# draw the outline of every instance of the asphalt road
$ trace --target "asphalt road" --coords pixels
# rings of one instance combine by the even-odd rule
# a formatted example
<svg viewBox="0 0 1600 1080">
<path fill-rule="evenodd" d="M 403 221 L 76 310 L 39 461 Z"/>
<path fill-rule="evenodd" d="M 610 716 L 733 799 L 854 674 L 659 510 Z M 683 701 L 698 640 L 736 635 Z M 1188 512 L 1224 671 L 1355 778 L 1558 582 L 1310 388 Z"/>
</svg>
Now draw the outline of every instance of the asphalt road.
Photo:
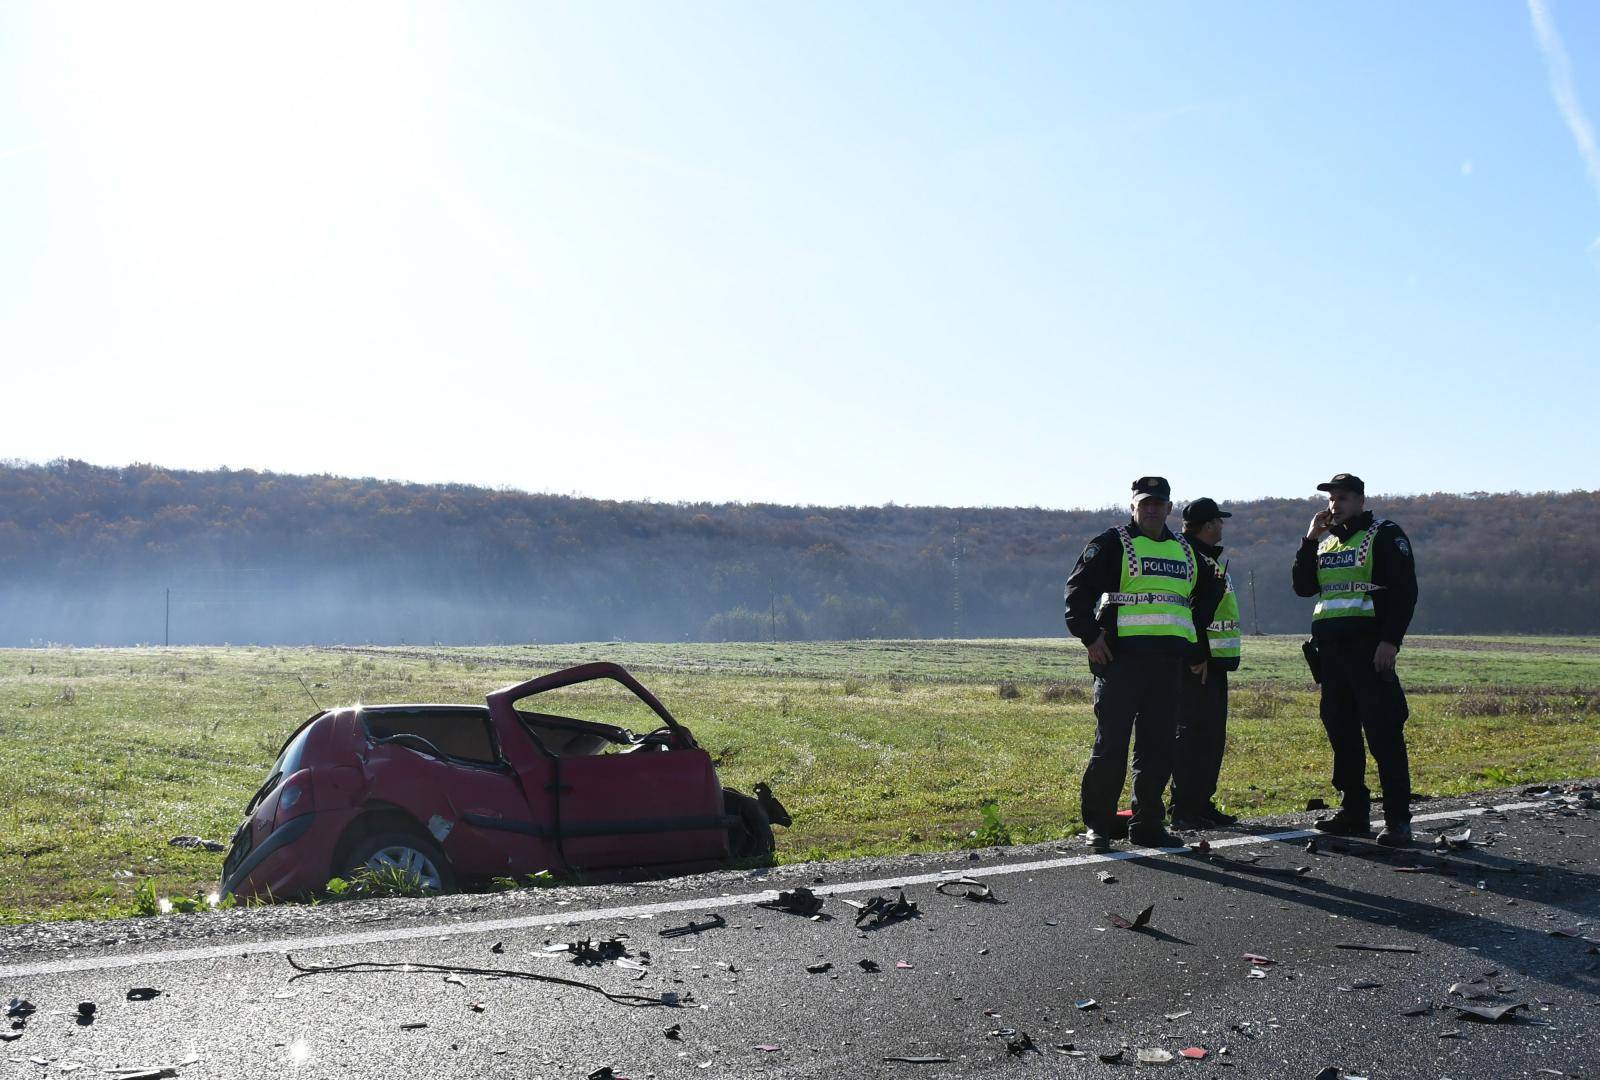
<svg viewBox="0 0 1600 1080">
<path fill-rule="evenodd" d="M 0 1005 L 17 995 L 37 1006 L 16 1038 L 0 1044 L 0 1066 L 17 1077 L 169 1066 L 181 1077 L 496 1076 L 582 1078 L 610 1066 L 618 1077 L 790 1077 L 1113 1076 L 1159 1068 L 1225 1076 L 1390 1078 L 1600 1076 L 1600 806 L 1569 793 L 1509 794 L 1486 800 L 1419 804 L 1419 845 L 1396 855 L 1369 842 L 1320 840 L 1317 852 L 1305 850 L 1307 816 L 1210 834 L 1210 852 L 1119 852 L 1107 859 L 1057 845 L 799 867 L 628 886 L 254 910 L 98 924 L 57 924 L 0 930 Z M 917 916 L 858 929 L 854 906 L 903 882 Z M 830 895 L 816 919 L 755 906 L 796 884 Z M 580 939 L 620 938 L 627 954 L 589 967 L 549 948 Z M 984 881 L 1000 903 L 938 894 L 935 884 L 964 874 Z M 1521 1005 L 1496 1024 L 1462 1016 L 1456 1005 Z M 379 962 L 440 967 L 297 974 L 306 968 Z M 1471 827 L 1470 846 L 1435 849 L 1432 834 Z M 1118 929 L 1108 911 L 1130 918 L 1154 904 L 1146 929 Z M 660 932 L 716 916 L 726 925 L 677 937 Z M 469 968 L 574 980 L 614 994 L 514 975 L 481 974 Z M 1173 1055 L 1167 1066 L 1135 1064 L 1140 1050 Z M 127 1001 L 130 987 L 159 988 L 154 1000 Z M 80 1000 L 97 1004 L 92 1023 L 77 1016 Z M 1010 1050 L 1025 1032 L 1035 1049 Z"/>
</svg>

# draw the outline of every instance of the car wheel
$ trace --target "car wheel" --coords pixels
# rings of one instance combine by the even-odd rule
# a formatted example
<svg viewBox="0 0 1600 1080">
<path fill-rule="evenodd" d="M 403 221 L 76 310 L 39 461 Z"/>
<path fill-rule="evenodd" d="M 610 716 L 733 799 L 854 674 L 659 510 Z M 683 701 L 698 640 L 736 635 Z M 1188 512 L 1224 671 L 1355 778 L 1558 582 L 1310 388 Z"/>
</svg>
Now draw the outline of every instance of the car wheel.
<svg viewBox="0 0 1600 1080">
<path fill-rule="evenodd" d="M 433 841 L 418 833 L 386 831 L 364 838 L 352 848 L 347 863 L 351 871 L 367 869 L 377 872 L 396 870 L 416 877 L 424 889 L 437 892 L 453 892 L 457 889 L 455 875 L 442 851 Z"/>
<path fill-rule="evenodd" d="M 732 789 L 723 789 L 725 814 L 738 818 L 737 823 L 729 826 L 729 840 L 730 856 L 735 859 L 757 858 L 769 855 L 776 849 L 771 825 L 766 813 L 757 800 Z"/>
</svg>

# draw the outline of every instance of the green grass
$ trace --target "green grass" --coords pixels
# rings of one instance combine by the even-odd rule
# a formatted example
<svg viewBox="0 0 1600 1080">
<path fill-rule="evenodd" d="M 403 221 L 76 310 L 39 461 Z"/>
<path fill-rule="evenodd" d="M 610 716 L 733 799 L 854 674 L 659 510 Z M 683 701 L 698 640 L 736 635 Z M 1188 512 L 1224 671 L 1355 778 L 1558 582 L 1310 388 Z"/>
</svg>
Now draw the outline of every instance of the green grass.
<svg viewBox="0 0 1600 1080">
<path fill-rule="evenodd" d="M 324 707 L 362 701 L 481 701 L 486 691 L 564 665 L 594 658 L 615 659 L 637 672 L 716 757 L 725 783 L 741 790 L 767 779 L 794 814 L 795 828 L 779 831 L 779 860 L 943 849 L 1008 835 L 1017 842 L 1066 838 L 1078 829 L 1077 787 L 1094 729 L 1081 647 L 1056 640 L 742 644 L 612 644 L 489 648 L 299 649 L 249 648 L 0 651 L 0 921 L 133 914 L 142 885 L 164 896 L 191 897 L 215 887 L 222 855 L 168 846 L 169 838 L 188 833 L 225 841 L 285 735 L 313 711 L 300 677 Z M 1529 781 L 1600 774 L 1595 726 L 1600 707 L 1600 639 L 1416 638 L 1401 654 L 1413 715 L 1408 731 L 1417 790 L 1450 795 Z M 1249 638 L 1245 670 L 1236 675 L 1221 798 L 1236 811 L 1253 814 L 1298 810 L 1309 796 L 1328 796 L 1329 757 L 1296 637 Z M 586 714 L 644 728 L 639 717 L 605 696 L 577 693 Z"/>
</svg>

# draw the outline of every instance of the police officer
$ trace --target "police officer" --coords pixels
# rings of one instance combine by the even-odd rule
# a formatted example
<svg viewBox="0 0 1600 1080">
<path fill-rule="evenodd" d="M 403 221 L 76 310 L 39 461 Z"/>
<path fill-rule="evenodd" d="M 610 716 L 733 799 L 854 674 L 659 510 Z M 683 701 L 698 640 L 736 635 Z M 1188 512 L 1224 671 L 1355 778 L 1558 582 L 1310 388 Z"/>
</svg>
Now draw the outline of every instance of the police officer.
<svg viewBox="0 0 1600 1080">
<path fill-rule="evenodd" d="M 1238 819 L 1215 806 L 1214 799 L 1224 752 L 1228 703 L 1228 673 L 1240 667 L 1241 645 L 1237 593 L 1222 556 L 1223 520 L 1232 516 L 1211 498 L 1199 498 L 1183 508 L 1183 534 L 1200 559 L 1208 564 L 1225 591 L 1207 630 L 1211 660 L 1197 672 L 1186 670 L 1182 676 L 1182 703 L 1175 741 L 1172 793 L 1172 827 L 1185 830 L 1234 825 Z"/>
<path fill-rule="evenodd" d="M 1172 746 L 1182 690 L 1184 666 L 1202 670 L 1208 657 L 1205 628 L 1211 621 L 1221 594 L 1218 578 L 1185 538 L 1174 536 L 1165 524 L 1172 507 L 1167 479 L 1148 475 L 1133 482 L 1130 522 L 1099 534 L 1087 545 L 1066 582 L 1065 601 L 1067 629 L 1086 645 L 1094 681 L 1095 742 L 1082 780 L 1081 807 L 1090 847 L 1103 852 L 1122 835 L 1116 808 L 1126 776 L 1130 735 L 1133 740 L 1133 818 L 1126 837 L 1142 846 L 1180 846 L 1182 841 L 1165 830 L 1162 796 L 1170 778 Z"/>
<path fill-rule="evenodd" d="M 1409 540 L 1399 526 L 1365 510 L 1364 481 L 1351 473 L 1340 473 L 1317 487 L 1328 494 L 1328 507 L 1314 516 L 1294 561 L 1293 582 L 1296 595 L 1318 598 L 1313 612 L 1312 643 L 1320 665 L 1321 717 L 1333 751 L 1333 784 L 1342 794 L 1341 810 L 1315 824 L 1318 830 L 1344 836 L 1370 836 L 1370 793 L 1365 783 L 1367 748 L 1376 762 L 1383 796 L 1385 825 L 1376 839 L 1387 846 L 1401 846 L 1411 841 L 1409 761 L 1403 732 L 1409 709 L 1395 670 L 1397 655 L 1416 606 L 1417 592 L 1413 554 Z"/>
</svg>

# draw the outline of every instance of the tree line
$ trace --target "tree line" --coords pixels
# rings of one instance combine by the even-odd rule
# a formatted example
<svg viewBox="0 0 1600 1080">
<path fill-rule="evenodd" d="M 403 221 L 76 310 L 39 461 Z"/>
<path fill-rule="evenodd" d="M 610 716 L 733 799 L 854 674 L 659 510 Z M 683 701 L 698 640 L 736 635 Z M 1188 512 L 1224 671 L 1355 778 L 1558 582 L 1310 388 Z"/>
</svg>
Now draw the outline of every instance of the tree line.
<svg viewBox="0 0 1600 1080">
<path fill-rule="evenodd" d="M 1072 563 L 1093 534 L 1126 518 L 1125 509 L 851 507 L 625 502 L 494 489 L 238 470 L 184 471 L 143 464 L 111 469 L 66 459 L 45 464 L 0 462 L 0 643 L 407 642 L 473 643 L 588 640 L 726 640 L 1034 636 L 1062 634 L 1062 586 Z M 1369 507 L 1402 523 L 1415 547 L 1421 592 L 1414 632 L 1600 633 L 1600 585 L 1573 570 L 1600 557 L 1600 492 L 1370 496 Z M 1273 633 L 1305 629 L 1310 609 L 1289 587 L 1289 567 L 1308 518 L 1322 503 L 1308 497 L 1230 503 L 1225 542 L 1247 629 Z"/>
</svg>

